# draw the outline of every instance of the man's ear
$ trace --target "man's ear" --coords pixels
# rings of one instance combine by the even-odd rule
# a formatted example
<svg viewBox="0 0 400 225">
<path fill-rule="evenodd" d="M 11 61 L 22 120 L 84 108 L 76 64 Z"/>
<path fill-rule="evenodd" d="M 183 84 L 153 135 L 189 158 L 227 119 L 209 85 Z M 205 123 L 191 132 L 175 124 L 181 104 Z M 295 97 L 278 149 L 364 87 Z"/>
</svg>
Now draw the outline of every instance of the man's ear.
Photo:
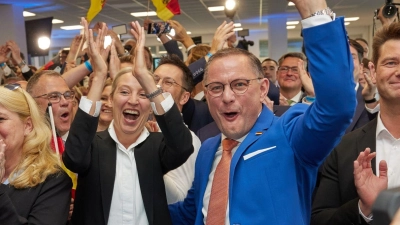
<svg viewBox="0 0 400 225">
<path fill-rule="evenodd" d="M 261 103 L 265 101 L 264 100 L 268 93 L 269 89 L 269 81 L 270 83 L 269 79 L 265 78 L 261 79 L 260 80 L 260 101 Z"/>
<path fill-rule="evenodd" d="M 179 102 L 179 103 L 182 107 L 189 99 L 191 94 L 189 92 L 185 91 L 184 92 L 181 96 Z"/>
<path fill-rule="evenodd" d="M 24 136 L 26 136 L 33 130 L 33 126 L 31 117 L 28 117 L 25 121 L 24 132 Z"/>
</svg>

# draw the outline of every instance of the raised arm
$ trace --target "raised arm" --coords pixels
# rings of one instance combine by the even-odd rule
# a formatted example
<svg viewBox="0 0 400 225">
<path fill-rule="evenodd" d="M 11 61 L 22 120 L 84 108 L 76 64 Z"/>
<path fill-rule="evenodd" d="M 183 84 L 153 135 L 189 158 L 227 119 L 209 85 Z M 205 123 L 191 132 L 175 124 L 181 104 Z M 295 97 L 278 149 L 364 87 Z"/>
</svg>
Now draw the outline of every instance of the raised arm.
<svg viewBox="0 0 400 225">
<path fill-rule="evenodd" d="M 356 104 L 355 89 L 355 84 L 353 78 L 353 65 L 350 53 L 347 35 L 342 17 L 333 21 L 334 16 L 327 13 L 327 6 L 325 0 L 298 0 L 294 2 L 302 18 L 304 43 L 307 57 L 309 61 L 308 66 L 312 78 L 315 94 L 315 101 L 307 110 L 304 114 L 300 116 L 284 117 L 284 123 L 291 124 L 290 128 L 286 130 L 286 134 L 295 152 L 296 157 L 307 164 L 314 166 L 319 166 L 325 158 L 339 141 L 341 137 L 350 123 L 354 113 Z M 316 15 L 316 14 L 326 13 L 326 15 Z"/>
</svg>

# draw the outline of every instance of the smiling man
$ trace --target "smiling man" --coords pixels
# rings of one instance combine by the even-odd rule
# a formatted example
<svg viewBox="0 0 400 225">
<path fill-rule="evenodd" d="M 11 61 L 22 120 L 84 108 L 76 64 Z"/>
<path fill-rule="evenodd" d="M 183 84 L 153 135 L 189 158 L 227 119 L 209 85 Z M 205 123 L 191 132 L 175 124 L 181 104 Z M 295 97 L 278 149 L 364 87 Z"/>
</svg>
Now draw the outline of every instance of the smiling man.
<svg viewBox="0 0 400 225">
<path fill-rule="evenodd" d="M 27 92 L 31 94 L 39 106 L 44 115 L 48 107 L 49 102 L 52 103 L 52 110 L 54 118 L 54 121 L 57 132 L 62 138 L 65 141 L 68 135 L 69 130 L 72 122 L 72 112 L 73 106 L 72 102 L 74 99 L 74 92 L 71 91 L 63 77 L 57 72 L 48 70 L 43 71 L 38 73 L 31 77 L 27 85 Z"/>
<path fill-rule="evenodd" d="M 293 53 L 288 53 L 282 56 L 279 60 L 279 65 L 278 69 L 277 76 L 278 83 L 280 87 L 280 93 L 287 101 L 288 105 L 293 105 L 297 103 L 302 102 L 302 100 L 305 95 L 301 90 L 302 86 L 302 82 L 300 78 L 299 70 L 298 65 L 299 60 L 307 61 L 304 54 L 299 52 L 291 52 Z"/>
<path fill-rule="evenodd" d="M 343 18 L 335 19 L 334 13 L 327 7 L 325 0 L 293 0 L 302 17 L 303 35 L 309 62 L 310 71 L 313 76 L 316 100 L 311 106 L 299 104 L 292 107 L 278 119 L 262 103 L 268 91 L 269 81 L 265 79 L 259 59 L 249 52 L 233 48 L 221 50 L 212 56 L 208 62 L 203 81 L 210 111 L 222 134 L 209 139 L 203 143 L 196 159 L 195 172 L 195 179 L 186 199 L 170 206 L 171 217 L 174 224 L 205 224 L 209 225 L 248 224 L 309 224 L 311 211 L 311 198 L 317 175 L 318 168 L 330 151 L 340 140 L 353 115 L 356 102 L 353 82 L 349 82 L 352 77 L 352 63 Z"/>
</svg>

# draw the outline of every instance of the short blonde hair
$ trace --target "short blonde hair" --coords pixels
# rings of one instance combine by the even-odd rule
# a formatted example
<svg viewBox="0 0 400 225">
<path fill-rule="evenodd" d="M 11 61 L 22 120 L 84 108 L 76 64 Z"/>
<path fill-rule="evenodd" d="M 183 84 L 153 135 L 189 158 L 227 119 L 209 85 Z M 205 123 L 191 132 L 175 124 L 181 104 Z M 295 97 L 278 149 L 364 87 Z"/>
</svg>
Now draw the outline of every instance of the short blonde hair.
<svg viewBox="0 0 400 225">
<path fill-rule="evenodd" d="M 32 131 L 24 137 L 22 148 L 21 158 L 16 167 L 10 174 L 9 179 L 11 185 L 18 189 L 34 187 L 43 182 L 50 175 L 59 172 L 60 168 L 58 156 L 53 152 L 50 146 L 51 134 L 48 123 L 43 114 L 41 114 L 37 105 L 33 98 L 24 90 L 21 87 L 14 90 L 10 90 L 1 85 L 0 90 L 0 103 L 5 109 L 18 114 L 19 118 L 24 121 L 30 118 L 33 126 Z"/>
</svg>

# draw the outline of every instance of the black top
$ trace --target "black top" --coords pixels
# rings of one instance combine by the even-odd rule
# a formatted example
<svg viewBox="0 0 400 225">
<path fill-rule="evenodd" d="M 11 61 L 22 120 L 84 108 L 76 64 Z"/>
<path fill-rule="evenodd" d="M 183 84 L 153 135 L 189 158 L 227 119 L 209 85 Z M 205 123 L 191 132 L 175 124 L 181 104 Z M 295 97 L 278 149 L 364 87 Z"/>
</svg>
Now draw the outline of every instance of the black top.
<svg viewBox="0 0 400 225">
<path fill-rule="evenodd" d="M 70 205 L 72 182 L 69 176 L 65 172 L 60 169 L 59 173 L 48 176 L 44 182 L 32 188 L 17 189 L 10 185 L 0 184 L 0 225 L 6 225 L 33 224 L 42 225 L 62 225 L 66 224 Z"/>
</svg>

